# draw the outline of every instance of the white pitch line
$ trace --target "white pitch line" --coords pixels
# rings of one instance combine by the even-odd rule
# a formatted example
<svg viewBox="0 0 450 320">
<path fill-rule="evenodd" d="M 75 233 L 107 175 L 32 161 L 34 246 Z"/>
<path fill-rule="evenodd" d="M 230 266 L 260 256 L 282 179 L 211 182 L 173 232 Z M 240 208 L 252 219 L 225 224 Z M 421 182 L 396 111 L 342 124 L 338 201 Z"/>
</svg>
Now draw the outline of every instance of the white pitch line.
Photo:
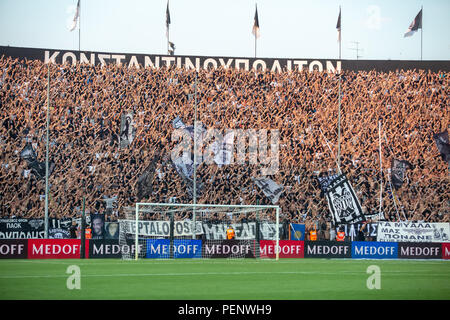
<svg viewBox="0 0 450 320">
<path fill-rule="evenodd" d="M 350 272 L 346 271 L 338 272 L 328 272 L 306 271 L 283 271 L 277 272 L 269 271 L 267 272 L 226 272 L 186 273 L 156 273 L 114 274 L 81 274 L 80 277 L 137 277 L 182 276 L 197 276 L 220 275 L 224 276 L 233 275 L 254 275 L 277 274 L 281 275 L 286 274 L 293 275 L 291 274 L 304 275 L 357 275 L 366 274 L 366 271 L 356 272 Z M 32 278 L 65 278 L 70 276 L 66 274 L 62 275 L 12 275 L 8 276 L 4 275 L 0 275 L 0 279 L 9 279 Z M 424 270 L 423 273 L 414 272 L 414 273 L 403 271 L 383 271 L 383 274 L 401 274 L 399 273 L 418 276 L 448 276 L 448 273 L 436 273 L 430 274 L 428 270 Z"/>
</svg>

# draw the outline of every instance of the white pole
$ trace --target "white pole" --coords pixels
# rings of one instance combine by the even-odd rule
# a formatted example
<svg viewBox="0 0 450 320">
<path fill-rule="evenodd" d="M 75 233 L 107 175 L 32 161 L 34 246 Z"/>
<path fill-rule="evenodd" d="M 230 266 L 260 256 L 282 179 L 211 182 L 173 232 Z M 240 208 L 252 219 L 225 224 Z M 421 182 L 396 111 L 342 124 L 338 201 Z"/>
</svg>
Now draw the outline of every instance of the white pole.
<svg viewBox="0 0 450 320">
<path fill-rule="evenodd" d="M 276 207 L 276 247 L 275 245 L 276 258 L 277 262 L 279 259 L 279 216 L 280 208 L 278 207 Z"/>
<path fill-rule="evenodd" d="M 381 214 L 382 210 L 382 201 L 383 183 L 383 177 L 382 158 L 381 139 L 381 121 L 379 121 L 379 147 L 380 165 L 380 190 L 379 209 L 379 214 Z"/>
<path fill-rule="evenodd" d="M 193 205 L 194 203 L 193 212 L 193 239 L 195 239 L 196 223 L 196 192 L 196 176 L 197 154 L 197 138 L 196 140 L 197 134 L 197 74 L 196 72 L 195 85 L 195 90 L 194 94 L 195 96 L 194 117 L 194 154 L 193 175 Z"/>
<path fill-rule="evenodd" d="M 136 204 L 135 217 L 135 260 L 138 260 L 138 253 L 139 249 L 138 238 L 138 219 L 139 207 L 139 203 Z"/>
<path fill-rule="evenodd" d="M 48 73 L 47 96 L 47 105 L 46 128 L 46 145 L 45 174 L 45 238 L 48 238 L 48 208 L 49 186 L 49 150 L 49 124 L 50 102 L 50 60 L 48 63 Z"/>
<path fill-rule="evenodd" d="M 321 131 L 322 136 L 324 139 L 328 147 L 333 158 L 334 158 L 334 154 L 328 142 L 328 141 L 324 135 L 320 127 L 319 128 L 320 133 Z M 338 171 L 340 174 L 341 172 L 340 165 L 338 161 L 336 160 L 338 159 L 335 160 L 337 165 Z"/>
</svg>

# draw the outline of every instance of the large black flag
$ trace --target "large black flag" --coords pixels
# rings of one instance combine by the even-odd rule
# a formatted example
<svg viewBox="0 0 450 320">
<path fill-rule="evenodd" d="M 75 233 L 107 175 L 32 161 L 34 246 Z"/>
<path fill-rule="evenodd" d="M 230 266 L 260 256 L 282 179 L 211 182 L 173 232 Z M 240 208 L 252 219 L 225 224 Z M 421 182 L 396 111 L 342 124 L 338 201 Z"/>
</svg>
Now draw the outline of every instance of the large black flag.
<svg viewBox="0 0 450 320">
<path fill-rule="evenodd" d="M 448 131 L 447 130 L 445 131 L 440 133 L 434 134 L 434 136 L 433 137 L 436 143 L 438 149 L 441 154 L 442 159 L 448 163 L 450 166 L 450 147 Z"/>
<path fill-rule="evenodd" d="M 404 37 L 408 37 L 413 35 L 417 30 L 422 28 L 422 10 L 420 10 L 420 11 L 410 25 L 407 31 L 404 35 Z"/>
<path fill-rule="evenodd" d="M 413 169 L 414 167 L 412 164 L 405 160 L 402 160 L 392 159 L 391 164 L 391 180 L 393 185 L 395 189 L 399 189 L 403 184 L 405 175 L 407 169 Z"/>
</svg>

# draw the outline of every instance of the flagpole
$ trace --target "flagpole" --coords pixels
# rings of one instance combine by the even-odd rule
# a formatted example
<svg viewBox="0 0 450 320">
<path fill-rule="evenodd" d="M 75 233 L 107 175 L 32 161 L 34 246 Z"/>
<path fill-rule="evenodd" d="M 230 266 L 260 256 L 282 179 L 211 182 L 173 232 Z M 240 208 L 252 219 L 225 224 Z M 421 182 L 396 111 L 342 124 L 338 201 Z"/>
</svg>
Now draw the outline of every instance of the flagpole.
<svg viewBox="0 0 450 320">
<path fill-rule="evenodd" d="M 48 71 L 47 98 L 47 105 L 46 128 L 46 148 L 45 171 L 45 238 L 48 238 L 48 198 L 49 184 L 48 177 L 49 165 L 48 161 L 49 155 L 49 121 L 50 99 L 50 64 L 51 62 L 49 60 L 48 65 Z"/>
<path fill-rule="evenodd" d="M 337 164 L 339 173 L 341 173 L 340 164 L 340 157 L 341 149 L 340 151 L 341 137 L 341 71 L 339 71 L 338 92 L 338 143 L 337 160 Z M 341 35 L 342 25 L 341 20 L 342 22 L 341 13 L 341 7 L 340 5 L 339 18 L 339 28 L 340 26 L 339 33 L 339 61 L 341 58 Z"/>
<path fill-rule="evenodd" d="M 257 55 L 257 38 L 255 33 L 255 59 Z"/>
<path fill-rule="evenodd" d="M 340 24 L 339 39 L 339 59 L 341 59 L 341 32 L 342 28 Z M 340 9 L 339 14 L 341 19 L 342 19 L 341 14 L 341 6 L 339 6 Z"/>
<path fill-rule="evenodd" d="M 194 94 L 195 98 L 194 115 L 194 154 L 193 175 L 193 205 L 194 203 L 193 212 L 193 239 L 195 239 L 196 223 L 196 204 L 197 200 L 196 193 L 196 175 L 197 153 L 197 141 L 196 137 L 197 133 L 197 82 L 198 84 L 197 77 L 197 73 L 196 71 L 195 84 L 195 90 Z"/>
<path fill-rule="evenodd" d="M 421 18 L 421 62 L 422 60 L 423 54 L 422 56 L 423 50 L 423 6 L 421 6 L 422 17 Z"/>
<path fill-rule="evenodd" d="M 81 57 L 80 53 L 81 49 L 80 51 L 81 45 L 80 47 L 81 39 L 81 0 L 80 0 L 79 13 L 78 20 L 79 18 L 79 38 L 78 45 L 79 43 L 78 47 L 79 55 L 80 63 L 81 61 Z"/>
<path fill-rule="evenodd" d="M 379 147 L 380 165 L 380 190 L 379 209 L 379 214 L 381 214 L 382 210 L 382 201 L 383 183 L 383 177 L 382 158 L 381 139 L 381 121 L 379 121 Z"/>
</svg>

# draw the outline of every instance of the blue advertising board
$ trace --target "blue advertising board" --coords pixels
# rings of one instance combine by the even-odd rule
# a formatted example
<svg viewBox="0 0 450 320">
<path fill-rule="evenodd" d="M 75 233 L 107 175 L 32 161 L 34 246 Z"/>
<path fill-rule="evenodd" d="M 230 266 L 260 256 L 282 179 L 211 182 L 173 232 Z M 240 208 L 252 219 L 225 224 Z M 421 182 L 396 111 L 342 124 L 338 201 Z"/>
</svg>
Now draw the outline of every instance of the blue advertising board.
<svg viewBox="0 0 450 320">
<path fill-rule="evenodd" d="M 146 258 L 170 258 L 170 240 L 168 239 L 147 239 L 146 244 Z"/>
<path fill-rule="evenodd" d="M 201 258 L 202 256 L 202 240 L 186 239 L 177 239 L 175 240 L 174 241 L 174 258 Z"/>
<path fill-rule="evenodd" d="M 398 259 L 398 243 L 394 242 L 366 242 L 352 241 L 352 258 L 359 259 Z"/>
<path fill-rule="evenodd" d="M 171 243 L 169 239 L 147 239 L 146 246 L 146 258 L 162 258 L 166 259 L 173 258 L 202 258 L 202 240 L 186 239 L 177 239 L 173 240 L 173 249 L 171 253 L 170 247 Z"/>
</svg>

